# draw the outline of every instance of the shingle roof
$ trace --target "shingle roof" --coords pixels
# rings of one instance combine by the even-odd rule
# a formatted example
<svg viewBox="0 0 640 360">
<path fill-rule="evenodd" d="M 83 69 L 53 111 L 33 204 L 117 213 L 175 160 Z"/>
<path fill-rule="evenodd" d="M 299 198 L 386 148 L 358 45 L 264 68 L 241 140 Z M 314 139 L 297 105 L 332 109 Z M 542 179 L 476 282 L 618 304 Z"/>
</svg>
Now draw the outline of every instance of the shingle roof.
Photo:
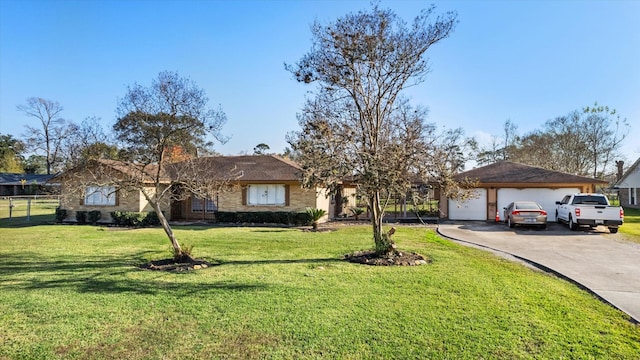
<svg viewBox="0 0 640 360">
<path fill-rule="evenodd" d="M 144 166 L 133 163 L 128 163 L 116 160 L 104 159 L 96 159 L 72 169 L 55 177 L 59 179 L 65 179 L 70 173 L 83 172 L 91 168 L 95 176 L 120 177 L 119 173 L 122 174 L 129 178 L 138 179 L 146 183 L 153 183 L 156 171 L 158 170 L 157 164 L 148 164 Z M 167 172 L 165 169 L 160 175 L 160 183 L 169 183 L 171 180 Z"/>
<path fill-rule="evenodd" d="M 56 175 L 36 174 L 27 174 L 5 173 L 0 173 L 0 185 L 22 185 L 22 180 L 25 180 L 25 185 L 40 185 L 44 184 Z"/>
<path fill-rule="evenodd" d="M 275 181 L 299 181 L 302 169 L 295 162 L 273 155 L 245 155 L 241 156 L 217 156 L 197 158 L 193 160 L 196 166 L 207 173 L 208 176 L 214 180 L 222 180 L 231 178 L 241 181 L 258 181 L 262 182 Z"/>
<path fill-rule="evenodd" d="M 553 183 L 560 184 L 564 183 L 571 184 L 585 183 L 592 184 L 604 184 L 608 182 L 587 177 L 570 174 L 507 161 L 503 161 L 474 169 L 458 174 L 455 178 L 462 179 L 466 178 L 483 183 L 495 183 L 493 184 L 508 183 L 536 184 Z"/>
<path fill-rule="evenodd" d="M 627 182 L 627 178 L 636 171 L 640 165 L 640 158 L 638 158 L 634 164 L 628 169 L 616 184 L 616 186 L 623 188 L 629 187 L 629 185 L 625 183 Z"/>
</svg>

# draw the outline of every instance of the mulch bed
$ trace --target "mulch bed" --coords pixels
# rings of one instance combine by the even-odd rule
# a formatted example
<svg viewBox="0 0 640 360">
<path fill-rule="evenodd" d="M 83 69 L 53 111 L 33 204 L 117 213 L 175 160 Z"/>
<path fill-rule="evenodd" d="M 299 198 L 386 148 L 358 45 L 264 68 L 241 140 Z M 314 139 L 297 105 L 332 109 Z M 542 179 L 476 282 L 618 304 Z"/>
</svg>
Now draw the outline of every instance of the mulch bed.
<svg viewBox="0 0 640 360">
<path fill-rule="evenodd" d="M 368 250 L 366 251 L 360 251 L 350 254 L 344 255 L 344 259 L 350 262 L 378 266 L 411 266 L 424 265 L 429 263 L 432 261 L 417 253 L 404 252 L 396 251 L 387 255 L 379 256 L 374 250 Z"/>
<path fill-rule="evenodd" d="M 181 272 L 188 271 L 203 269 L 214 265 L 204 260 L 197 259 L 192 261 L 181 262 L 177 262 L 173 259 L 163 259 L 161 260 L 157 260 L 151 261 L 140 266 L 142 269 L 158 271 Z"/>
</svg>

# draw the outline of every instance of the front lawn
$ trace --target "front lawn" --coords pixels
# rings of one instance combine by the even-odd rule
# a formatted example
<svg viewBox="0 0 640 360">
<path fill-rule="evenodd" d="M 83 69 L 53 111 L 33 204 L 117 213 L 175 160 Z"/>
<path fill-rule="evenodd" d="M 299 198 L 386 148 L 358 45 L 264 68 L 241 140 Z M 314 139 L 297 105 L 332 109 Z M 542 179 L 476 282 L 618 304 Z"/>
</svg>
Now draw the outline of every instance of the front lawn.
<svg viewBox="0 0 640 360">
<path fill-rule="evenodd" d="M 619 232 L 626 235 L 625 238 L 640 243 L 640 209 L 626 208 L 624 210 L 625 217 L 624 218 L 624 224 L 619 228 Z"/>
<path fill-rule="evenodd" d="M 43 225 L 19 228 L 0 228 L 0 358 L 17 359 L 216 359 L 311 359 L 328 358 L 351 359 L 525 359 L 592 358 L 635 359 L 640 352 L 640 330 L 627 316 L 567 282 L 544 273 L 537 272 L 482 251 L 454 244 L 423 228 L 400 227 L 394 236 L 400 247 L 431 257 L 433 263 L 415 267 L 373 267 L 341 261 L 342 254 L 371 247 L 369 227 L 352 226 L 329 232 L 304 232 L 296 229 L 176 227 L 176 234 L 185 244 L 194 245 L 195 254 L 219 265 L 187 273 L 169 273 L 141 270 L 136 267 L 146 261 L 170 256 L 170 247 L 161 229 L 122 230 L 88 226 Z"/>
</svg>

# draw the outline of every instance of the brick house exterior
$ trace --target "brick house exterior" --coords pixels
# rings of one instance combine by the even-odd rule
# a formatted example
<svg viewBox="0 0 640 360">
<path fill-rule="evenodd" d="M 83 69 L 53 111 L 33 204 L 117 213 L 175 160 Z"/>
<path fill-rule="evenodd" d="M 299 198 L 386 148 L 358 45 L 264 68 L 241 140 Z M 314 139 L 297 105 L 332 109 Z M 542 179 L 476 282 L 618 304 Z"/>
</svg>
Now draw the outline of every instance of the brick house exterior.
<svg viewBox="0 0 640 360">
<path fill-rule="evenodd" d="M 324 191 L 301 188 L 300 176 L 301 168 L 294 162 L 277 156 L 267 155 L 249 155 L 245 156 L 217 156 L 194 159 L 190 165 L 202 171 L 201 176 L 214 182 L 228 179 L 230 174 L 234 174 L 233 179 L 211 198 L 203 199 L 194 194 L 184 192 L 160 205 L 168 219 L 174 221 L 214 220 L 216 212 L 263 212 L 267 211 L 290 212 L 304 212 L 308 207 L 329 210 L 330 200 Z M 119 176 L 124 170 L 115 166 L 114 171 L 97 178 L 89 169 L 79 169 L 63 176 L 67 179 L 63 181 L 61 207 L 67 211 L 67 220 L 74 220 L 76 211 L 101 211 L 101 222 L 111 222 L 110 212 L 115 211 L 138 212 L 148 212 L 153 210 L 141 192 L 113 189 L 112 193 L 98 194 L 101 200 L 99 205 L 87 203 L 89 190 L 78 191 L 77 186 L 64 186 L 75 180 L 88 185 L 95 183 L 108 188 L 111 176 Z M 163 180 L 167 186 L 176 184 L 180 179 L 176 172 L 169 171 Z M 173 191 L 181 192 L 179 185 Z M 329 217 L 325 216 L 324 221 Z"/>
</svg>

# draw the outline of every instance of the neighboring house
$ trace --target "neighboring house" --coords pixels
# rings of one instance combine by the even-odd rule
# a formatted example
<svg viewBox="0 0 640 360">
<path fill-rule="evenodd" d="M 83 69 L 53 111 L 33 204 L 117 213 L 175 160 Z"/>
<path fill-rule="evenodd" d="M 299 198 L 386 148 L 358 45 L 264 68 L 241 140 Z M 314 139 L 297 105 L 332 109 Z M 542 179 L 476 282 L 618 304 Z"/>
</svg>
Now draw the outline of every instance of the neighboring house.
<svg viewBox="0 0 640 360">
<path fill-rule="evenodd" d="M 302 189 L 300 179 L 301 168 L 294 162 L 273 155 L 252 155 L 248 156 L 217 156 L 194 159 L 195 167 L 206 174 L 206 178 L 215 183 L 227 181 L 228 185 L 214 195 L 205 199 L 191 193 L 187 193 L 177 184 L 181 181 L 179 171 L 163 176 L 163 184 L 174 184 L 174 200 L 161 205 L 168 219 L 175 221 L 190 220 L 214 220 L 216 212 L 259 212 L 263 211 L 304 212 L 308 207 L 324 209 L 328 212 L 330 200 L 323 191 Z M 140 212 L 153 211 L 140 191 L 122 191 L 109 184 L 109 178 L 96 178 L 92 185 L 90 168 L 85 168 L 68 173 L 62 187 L 62 208 L 68 210 L 68 219 L 74 219 L 76 211 L 100 210 L 102 221 L 111 222 L 109 213 L 113 211 L 123 211 Z M 74 177 L 83 179 L 82 182 L 88 184 L 82 192 L 73 191 L 71 186 L 65 186 L 64 183 L 73 184 Z M 126 172 L 125 167 L 115 167 L 112 176 L 118 176 L 118 172 Z"/>
<path fill-rule="evenodd" d="M 555 201 L 559 201 L 567 194 L 583 192 L 596 192 L 596 186 L 602 186 L 608 183 L 605 181 L 511 162 L 503 161 L 474 169 L 458 174 L 457 179 L 469 179 L 478 183 L 474 198 L 464 201 L 460 201 L 441 197 L 440 204 L 441 217 L 448 218 L 452 220 L 494 220 L 497 212 L 501 214 L 503 209 L 512 201 L 521 200 L 532 200 L 538 202 L 548 212 L 548 221 L 555 221 Z"/>
<path fill-rule="evenodd" d="M 0 173 L 0 196 L 10 196 L 33 195 L 47 194 L 53 191 L 52 186 L 47 184 L 48 181 L 54 177 L 54 175 L 32 174 Z"/>
<path fill-rule="evenodd" d="M 615 185 L 615 187 L 618 191 L 621 206 L 628 207 L 640 208 L 640 201 L 637 196 L 640 196 L 640 157 L 622 176 Z"/>
</svg>

